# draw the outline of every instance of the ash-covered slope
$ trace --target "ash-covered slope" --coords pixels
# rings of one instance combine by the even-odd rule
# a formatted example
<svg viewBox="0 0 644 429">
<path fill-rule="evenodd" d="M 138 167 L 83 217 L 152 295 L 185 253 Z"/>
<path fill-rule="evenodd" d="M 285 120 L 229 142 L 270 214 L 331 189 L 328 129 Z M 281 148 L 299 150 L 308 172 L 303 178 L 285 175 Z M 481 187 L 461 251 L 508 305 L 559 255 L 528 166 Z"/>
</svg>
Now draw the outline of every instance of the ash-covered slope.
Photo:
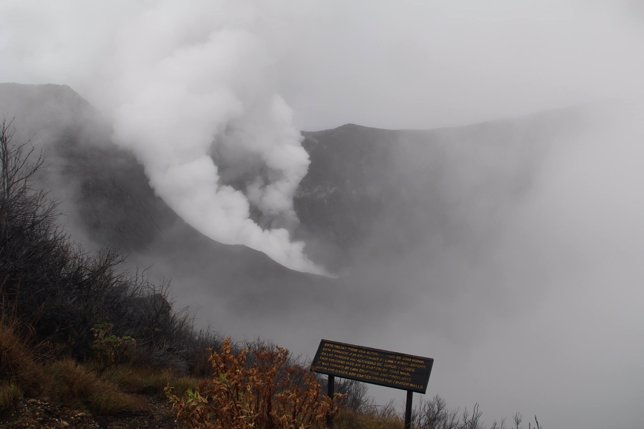
<svg viewBox="0 0 644 429">
<path fill-rule="evenodd" d="M 290 271 L 276 264 L 262 254 L 240 246 L 225 246 L 207 239 L 177 217 L 151 190 L 142 168 L 132 155 L 112 145 L 110 128 L 84 100 L 68 87 L 0 84 L 0 117 L 13 118 L 19 139 L 29 139 L 46 151 L 47 167 L 43 172 L 42 183 L 61 204 L 62 220 L 71 237 L 92 249 L 108 246 L 127 254 L 132 264 L 148 267 L 150 276 L 171 279 L 177 302 L 195 307 L 202 320 L 224 330 L 232 330 L 221 322 L 232 323 L 239 332 L 248 331 L 275 337 L 275 326 L 304 318 L 321 319 L 330 311 L 341 325 L 353 317 L 355 306 L 361 306 L 364 315 L 383 313 L 370 302 L 388 302 L 389 311 L 404 301 L 404 284 L 394 291 L 388 285 L 399 281 L 401 268 L 410 273 L 418 267 L 427 268 L 443 249 L 461 247 L 472 253 L 485 246 L 531 185 L 538 164 L 551 143 L 575 127 L 579 117 L 575 111 L 554 111 L 528 117 L 463 127 L 424 131 L 392 131 L 349 125 L 330 130 L 304 133 L 304 146 L 311 158 L 310 168 L 297 193 L 295 207 L 301 222 L 296 237 L 306 240 L 311 257 L 343 275 L 335 280 Z M 412 275 L 406 275 L 402 282 L 419 281 Z"/>
<path fill-rule="evenodd" d="M 556 110 L 527 117 L 453 128 L 430 130 L 384 130 L 349 124 L 330 130 L 305 133 L 304 146 L 311 156 L 311 166 L 299 189 L 295 203 L 303 226 L 326 253 L 332 255 L 329 262 L 337 266 L 354 259 L 401 257 L 430 241 L 438 245 L 465 240 L 475 246 L 475 235 L 494 233 L 494 227 L 504 220 L 504 211 L 511 209 L 530 188 L 537 168 L 551 144 L 576 128 L 581 118 L 577 110 Z"/>
<path fill-rule="evenodd" d="M 60 218 L 71 238 L 92 250 L 108 247 L 127 255 L 132 263 L 148 267 L 151 275 L 170 279 L 180 284 L 184 275 L 190 277 L 190 282 L 205 289 L 226 290 L 229 298 L 236 300 L 237 294 L 256 293 L 255 288 L 260 288 L 259 295 L 270 289 L 293 291 L 303 282 L 315 282 L 310 276 L 292 271 L 274 263 L 262 254 L 241 246 L 227 246 L 208 240 L 176 216 L 152 190 L 141 166 L 131 154 L 115 146 L 111 141 L 111 131 L 95 110 L 71 89 L 67 86 L 0 84 L 0 118 L 12 120 L 16 132 L 15 141 L 30 141 L 45 153 L 46 165 L 39 182 L 59 204 Z"/>
<path fill-rule="evenodd" d="M 161 228 L 166 228 L 175 220 L 171 212 L 151 190 L 141 167 L 131 155 L 112 144 L 110 140 L 110 128 L 90 105 L 69 87 L 56 85 L 36 85 L 0 84 L 0 118 L 12 122 L 15 133 L 14 142 L 29 142 L 44 153 L 46 162 L 39 182 L 60 205 L 61 219 L 74 239 L 86 245 L 108 246 L 126 252 L 142 249 L 149 245 Z"/>
</svg>

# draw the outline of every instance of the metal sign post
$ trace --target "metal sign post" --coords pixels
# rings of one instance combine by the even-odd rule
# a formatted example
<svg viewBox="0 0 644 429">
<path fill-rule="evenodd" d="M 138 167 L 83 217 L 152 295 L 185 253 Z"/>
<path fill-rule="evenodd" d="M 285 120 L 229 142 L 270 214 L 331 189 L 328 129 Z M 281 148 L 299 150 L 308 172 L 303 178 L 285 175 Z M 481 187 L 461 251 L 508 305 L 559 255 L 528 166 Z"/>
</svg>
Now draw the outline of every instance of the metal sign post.
<svg viewBox="0 0 644 429">
<path fill-rule="evenodd" d="M 404 425 L 404 429 L 411 429 L 412 411 L 412 407 L 413 391 L 409 390 L 407 391 L 406 402 L 405 416 Z"/>
<path fill-rule="evenodd" d="M 329 397 L 333 400 L 334 394 L 334 385 L 335 377 L 336 376 L 328 374 L 327 387 L 327 393 Z M 327 428 L 332 429 L 333 429 L 333 416 L 329 414 L 327 416 Z"/>
</svg>

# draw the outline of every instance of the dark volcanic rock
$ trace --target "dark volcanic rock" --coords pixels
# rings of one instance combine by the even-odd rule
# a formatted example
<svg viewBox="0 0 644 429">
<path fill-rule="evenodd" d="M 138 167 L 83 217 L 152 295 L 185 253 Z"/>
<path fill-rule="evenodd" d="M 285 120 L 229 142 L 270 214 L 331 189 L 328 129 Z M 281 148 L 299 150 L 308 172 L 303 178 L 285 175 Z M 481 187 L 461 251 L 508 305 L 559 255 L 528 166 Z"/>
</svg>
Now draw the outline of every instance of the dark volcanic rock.
<svg viewBox="0 0 644 429">
<path fill-rule="evenodd" d="M 580 118 L 576 110 L 561 110 L 542 113 L 528 117 L 460 127 L 431 130 L 384 130 L 349 124 L 330 130 L 304 133 L 305 139 L 303 143 L 311 158 L 311 166 L 297 193 L 295 207 L 308 236 L 332 257 L 320 255 L 335 264 L 346 264 L 352 257 L 385 259 L 411 251 L 428 240 L 451 242 L 476 231 L 493 232 L 497 222 L 503 222 L 503 212 L 516 205 L 531 187 L 536 169 L 555 137 L 573 128 Z M 480 221 L 490 222 L 481 228 Z"/>
</svg>

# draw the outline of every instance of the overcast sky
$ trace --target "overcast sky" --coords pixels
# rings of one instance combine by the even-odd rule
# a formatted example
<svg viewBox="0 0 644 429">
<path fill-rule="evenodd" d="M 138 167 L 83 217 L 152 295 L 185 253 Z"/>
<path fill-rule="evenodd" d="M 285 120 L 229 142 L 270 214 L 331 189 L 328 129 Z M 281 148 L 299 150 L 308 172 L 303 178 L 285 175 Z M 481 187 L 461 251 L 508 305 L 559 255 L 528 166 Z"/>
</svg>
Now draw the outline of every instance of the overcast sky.
<svg viewBox="0 0 644 429">
<path fill-rule="evenodd" d="M 643 303 L 644 203 L 641 190 L 644 179 L 644 126 L 640 109 L 628 117 L 597 109 L 596 126 L 580 131 L 549 154 L 536 173 L 536 184 L 527 198 L 515 207 L 489 252 L 473 263 L 465 253 L 447 254 L 412 273 L 402 282 L 419 295 L 400 316 L 372 320 L 374 331 L 356 338 L 368 345 L 426 354 L 438 358 L 429 393 L 445 394 L 453 406 L 470 406 L 478 400 L 489 418 L 508 416 L 515 410 L 547 416 L 545 427 L 634 428 L 644 425 L 640 404 L 644 403 L 644 330 Z M 234 58 L 240 73 L 239 88 L 259 88 L 258 93 L 280 94 L 291 108 L 297 129 L 320 129 L 353 123 L 385 128 L 433 128 L 517 116 L 541 110 L 615 99 L 638 99 L 644 95 L 644 2 L 637 0 L 464 0 L 460 1 L 278 0 L 270 2 L 236 1 L 208 2 L 194 29 L 211 17 L 222 28 L 241 28 L 261 42 L 253 47 L 262 57 Z M 158 41 L 148 46 L 131 36 L 158 2 L 121 0 L 112 2 L 0 0 L 0 81 L 68 84 L 109 115 L 127 101 L 129 83 L 148 80 L 135 55 L 153 55 L 167 43 L 192 44 L 199 36 L 174 23 L 193 20 L 194 7 L 172 6 L 173 13 L 156 16 L 180 42 L 160 31 Z M 310 326 L 302 322 L 291 332 L 279 324 L 259 327 L 256 332 L 291 345 L 316 342 L 322 325 Z M 439 300 L 418 285 L 431 276 L 441 276 L 462 295 L 443 292 Z M 348 320 L 339 320 L 327 332 L 341 334 Z M 235 328 L 252 338 L 253 322 Z M 261 67 L 262 73 L 244 73 L 244 67 Z"/>
<path fill-rule="evenodd" d="M 238 2 L 253 10 L 253 31 L 263 39 L 275 63 L 272 70 L 279 91 L 294 109 L 297 124 L 304 129 L 321 129 L 349 122 L 391 128 L 423 128 L 477 121 L 609 97 L 641 95 L 644 70 L 642 55 L 644 8 L 639 0 L 502 0 L 487 2 L 471 0 L 451 1 L 347 1 L 280 0 L 269 2 Z M 93 82 L 110 59 L 110 47 L 124 22 L 153 2 L 79 2 L 64 0 L 53 3 L 13 0 L 0 1 L 0 47 L 6 56 L 0 66 L 0 77 L 7 80 L 68 83 L 95 101 L 101 98 Z"/>
<path fill-rule="evenodd" d="M 368 125 L 399 128 L 465 123 L 609 97 L 642 94 L 642 5 L 636 1 L 601 1 L 547 0 L 543 1 L 503 0 L 491 2 L 475 1 L 404 1 L 396 2 L 332 1 L 306 12 L 296 25 L 298 35 L 293 47 L 298 56 L 283 55 L 284 65 L 280 77 L 285 93 L 304 127 L 327 127 L 349 121 Z"/>
</svg>

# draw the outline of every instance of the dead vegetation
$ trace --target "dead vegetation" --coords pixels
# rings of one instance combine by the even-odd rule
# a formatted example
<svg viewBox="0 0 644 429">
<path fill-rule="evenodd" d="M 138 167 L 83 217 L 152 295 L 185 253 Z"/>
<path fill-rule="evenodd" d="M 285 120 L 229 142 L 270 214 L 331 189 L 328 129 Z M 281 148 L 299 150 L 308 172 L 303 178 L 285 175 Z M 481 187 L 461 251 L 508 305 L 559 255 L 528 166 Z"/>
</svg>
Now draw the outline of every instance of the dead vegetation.
<svg viewBox="0 0 644 429">
<path fill-rule="evenodd" d="M 176 395 L 171 388 L 166 391 L 171 401 L 179 422 L 186 428 L 244 429 L 259 428 L 289 429 L 287 428 L 324 428 L 327 416 L 336 414 L 342 395 L 338 395 L 335 403 L 321 393 L 320 384 L 315 376 L 304 368 L 294 364 L 289 359 L 289 354 L 286 349 L 261 345 L 252 349 L 246 348 L 235 351 L 230 340 L 226 339 L 219 350 L 213 351 L 210 357 L 212 376 L 200 384 L 196 390 L 190 390 L 181 396 Z"/>
</svg>

